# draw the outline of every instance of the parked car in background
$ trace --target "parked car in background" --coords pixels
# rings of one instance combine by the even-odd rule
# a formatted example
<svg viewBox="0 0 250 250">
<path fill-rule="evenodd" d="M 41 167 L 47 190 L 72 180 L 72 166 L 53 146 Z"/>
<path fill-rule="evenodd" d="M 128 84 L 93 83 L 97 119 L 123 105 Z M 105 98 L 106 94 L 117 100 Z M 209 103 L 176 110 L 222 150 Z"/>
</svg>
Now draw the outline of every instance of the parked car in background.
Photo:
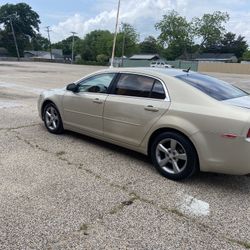
<svg viewBox="0 0 250 250">
<path fill-rule="evenodd" d="M 173 68 L 173 66 L 169 64 L 165 63 L 167 62 L 161 61 L 153 61 L 150 65 L 150 67 L 159 68 Z"/>
<path fill-rule="evenodd" d="M 65 129 L 81 133 L 134 150 L 149 156 L 157 170 L 165 177 L 175 180 L 180 180 L 191 176 L 199 170 L 210 172 L 243 175 L 250 173 L 250 100 L 249 94 L 225 82 L 209 76 L 185 70 L 152 68 L 119 68 L 100 71 L 85 77 L 61 89 L 46 91 L 41 94 L 38 101 L 38 108 L 40 116 L 49 132 L 56 134 L 62 133 Z"/>
</svg>

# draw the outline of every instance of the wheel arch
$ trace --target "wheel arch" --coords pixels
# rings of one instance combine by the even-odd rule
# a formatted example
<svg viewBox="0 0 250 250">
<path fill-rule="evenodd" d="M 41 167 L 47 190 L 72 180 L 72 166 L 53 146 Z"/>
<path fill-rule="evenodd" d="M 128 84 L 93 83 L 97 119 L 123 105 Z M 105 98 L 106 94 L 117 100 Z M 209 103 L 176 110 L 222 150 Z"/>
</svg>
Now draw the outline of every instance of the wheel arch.
<svg viewBox="0 0 250 250">
<path fill-rule="evenodd" d="M 154 131 L 151 135 L 148 141 L 147 149 L 147 153 L 149 157 L 150 155 L 151 145 L 152 145 L 155 138 L 159 135 L 165 132 L 173 132 L 181 135 L 187 139 L 190 142 L 193 147 L 194 151 L 195 151 L 198 163 L 198 167 L 200 168 L 200 164 L 199 155 L 197 150 L 194 144 L 190 138 L 184 133 L 177 129 L 172 128 L 168 127 L 163 127 L 165 128 L 160 128 Z"/>
</svg>

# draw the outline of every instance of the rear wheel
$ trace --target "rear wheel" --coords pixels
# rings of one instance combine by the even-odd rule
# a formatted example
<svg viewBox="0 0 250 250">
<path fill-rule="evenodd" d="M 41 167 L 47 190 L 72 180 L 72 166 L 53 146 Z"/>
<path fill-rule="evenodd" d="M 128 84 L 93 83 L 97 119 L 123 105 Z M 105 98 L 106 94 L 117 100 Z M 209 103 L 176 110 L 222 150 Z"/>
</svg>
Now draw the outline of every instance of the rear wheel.
<svg viewBox="0 0 250 250">
<path fill-rule="evenodd" d="M 53 103 L 48 103 L 45 107 L 43 112 L 44 122 L 45 125 L 47 129 L 50 133 L 59 134 L 63 132 L 64 130 L 63 125 L 59 111 Z"/>
<path fill-rule="evenodd" d="M 156 137 L 151 147 L 151 157 L 154 165 L 159 172 L 164 176 L 170 179 L 175 180 L 181 180 L 190 177 L 195 174 L 198 169 L 198 161 L 196 152 L 191 142 L 184 136 L 178 133 L 170 132 L 164 132 Z"/>
</svg>

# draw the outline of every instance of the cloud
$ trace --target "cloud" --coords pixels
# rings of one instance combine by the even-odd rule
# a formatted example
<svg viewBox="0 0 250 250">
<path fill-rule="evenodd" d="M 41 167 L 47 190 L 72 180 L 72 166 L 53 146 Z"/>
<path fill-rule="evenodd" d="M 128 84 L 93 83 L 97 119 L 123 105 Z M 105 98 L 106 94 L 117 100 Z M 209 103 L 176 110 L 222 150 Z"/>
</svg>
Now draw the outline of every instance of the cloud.
<svg viewBox="0 0 250 250">
<path fill-rule="evenodd" d="M 127 22 L 133 25 L 141 35 L 141 39 L 142 39 L 149 35 L 158 35 L 157 31 L 154 28 L 155 23 L 158 22 L 167 11 L 174 9 L 180 13 L 180 14 L 186 16 L 190 20 L 195 16 L 200 16 L 205 13 L 211 13 L 217 10 L 223 11 L 227 11 L 231 17 L 230 21 L 227 25 L 227 30 L 245 36 L 250 44 L 250 30 L 248 29 L 248 25 L 250 18 L 250 5 L 248 1 L 244 0 L 240 1 L 236 0 L 208 1 L 182 0 L 146 0 L 142 1 L 126 0 L 122 0 L 120 22 Z M 52 28 L 51 38 L 53 42 L 61 40 L 69 36 L 71 31 L 76 31 L 81 38 L 88 33 L 96 29 L 107 29 L 113 32 L 115 24 L 117 1 L 109 2 L 106 5 L 104 1 L 101 1 L 101 7 L 102 11 L 99 10 L 98 14 L 94 14 L 89 18 L 83 17 L 81 14 L 77 13 L 70 17 L 50 27 Z"/>
</svg>

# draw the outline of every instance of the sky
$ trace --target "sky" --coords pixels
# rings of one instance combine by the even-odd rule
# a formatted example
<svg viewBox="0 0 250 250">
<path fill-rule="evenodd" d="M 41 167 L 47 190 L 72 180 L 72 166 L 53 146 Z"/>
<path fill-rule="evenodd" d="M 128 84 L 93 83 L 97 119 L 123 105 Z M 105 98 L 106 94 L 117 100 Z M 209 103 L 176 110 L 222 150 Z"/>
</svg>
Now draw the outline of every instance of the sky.
<svg viewBox="0 0 250 250">
<path fill-rule="evenodd" d="M 154 26 L 162 17 L 168 11 L 174 9 L 189 20 L 195 17 L 199 17 L 206 13 L 212 13 L 218 11 L 228 12 L 230 16 L 230 20 L 226 26 L 227 30 L 245 36 L 250 46 L 250 0 L 163 0 L 121 0 L 121 7 L 120 22 L 126 22 L 132 24 L 140 34 L 141 40 L 150 35 L 157 37 L 160 33 L 155 30 Z M 78 36 L 82 37 L 91 31 L 97 29 L 107 29 L 113 32 L 115 27 L 115 23 L 118 0 L 22 0 L 29 5 L 40 15 L 41 24 L 40 31 L 46 37 L 45 27 L 50 26 L 52 31 L 51 34 L 51 40 L 54 42 L 61 40 L 70 36 L 72 31 L 77 32 Z M 4 1 L 0 0 L 0 5 L 8 3 L 19 3 L 20 1 Z"/>
</svg>

